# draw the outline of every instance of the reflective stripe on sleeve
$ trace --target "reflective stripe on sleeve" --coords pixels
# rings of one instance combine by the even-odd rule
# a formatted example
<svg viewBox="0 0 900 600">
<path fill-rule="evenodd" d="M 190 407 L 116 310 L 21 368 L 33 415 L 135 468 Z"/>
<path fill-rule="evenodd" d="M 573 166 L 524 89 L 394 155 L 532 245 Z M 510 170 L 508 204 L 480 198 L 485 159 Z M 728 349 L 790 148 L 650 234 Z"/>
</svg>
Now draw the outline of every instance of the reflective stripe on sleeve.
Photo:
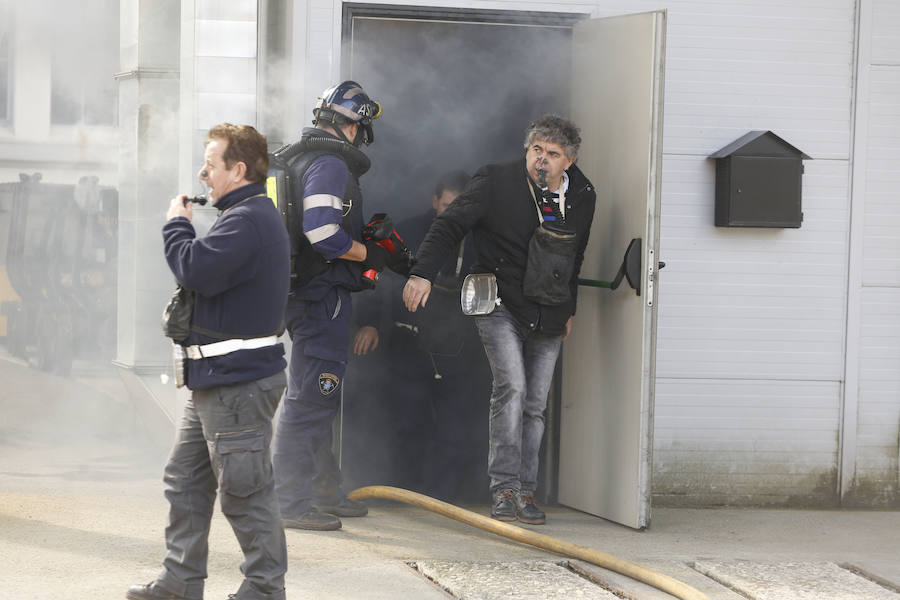
<svg viewBox="0 0 900 600">
<path fill-rule="evenodd" d="M 320 208 L 324 207 L 331 208 L 338 210 L 342 210 L 342 200 L 334 195 L 328 194 L 314 194 L 303 198 L 303 207 L 304 211 L 316 208 Z"/>
<path fill-rule="evenodd" d="M 307 238 L 311 244 L 316 244 L 336 234 L 340 229 L 340 225 L 333 223 L 329 223 L 305 232 Z"/>
</svg>

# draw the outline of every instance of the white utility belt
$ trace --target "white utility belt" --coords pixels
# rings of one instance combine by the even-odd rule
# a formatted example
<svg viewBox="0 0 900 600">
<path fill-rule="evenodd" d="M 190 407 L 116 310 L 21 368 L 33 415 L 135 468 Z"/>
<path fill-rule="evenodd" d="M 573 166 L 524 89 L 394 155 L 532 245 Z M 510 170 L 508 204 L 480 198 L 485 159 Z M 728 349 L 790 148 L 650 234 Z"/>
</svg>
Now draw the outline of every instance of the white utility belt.
<svg viewBox="0 0 900 600">
<path fill-rule="evenodd" d="M 251 349 L 255 349 L 275 345 L 278 341 L 278 336 L 273 335 L 271 336 L 248 339 L 230 339 L 218 342 L 202 345 L 192 345 L 183 347 L 187 359 L 194 360 L 224 355 L 238 350 Z"/>
</svg>

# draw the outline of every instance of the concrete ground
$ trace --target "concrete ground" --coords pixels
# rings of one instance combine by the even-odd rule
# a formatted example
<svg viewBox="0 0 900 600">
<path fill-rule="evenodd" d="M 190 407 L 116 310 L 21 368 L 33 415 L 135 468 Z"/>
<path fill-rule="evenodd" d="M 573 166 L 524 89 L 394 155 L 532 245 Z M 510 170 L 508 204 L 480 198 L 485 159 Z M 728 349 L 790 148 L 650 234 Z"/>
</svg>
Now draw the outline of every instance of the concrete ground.
<svg viewBox="0 0 900 600">
<path fill-rule="evenodd" d="M 164 552 L 163 532 L 167 506 L 162 494 L 161 473 L 165 455 L 147 442 L 133 407 L 111 370 L 77 364 L 73 380 L 64 380 L 32 370 L 11 358 L 0 357 L 0 599 L 121 599 L 130 584 L 152 581 Z M 900 599 L 900 512 L 718 509 L 714 510 L 654 509 L 651 528 L 641 533 L 564 507 L 548 507 L 548 524 L 533 530 L 630 560 L 693 585 L 713 599 Z M 368 517 L 344 520 L 344 528 L 336 532 L 287 531 L 289 562 L 287 588 L 290 599 L 603 598 L 661 599 L 673 597 L 616 574 L 476 530 L 468 526 L 416 508 L 382 501 L 373 503 Z M 212 527 L 206 599 L 223 599 L 240 585 L 240 551 L 224 517 L 217 512 Z M 468 507 L 484 514 L 488 506 Z"/>
</svg>

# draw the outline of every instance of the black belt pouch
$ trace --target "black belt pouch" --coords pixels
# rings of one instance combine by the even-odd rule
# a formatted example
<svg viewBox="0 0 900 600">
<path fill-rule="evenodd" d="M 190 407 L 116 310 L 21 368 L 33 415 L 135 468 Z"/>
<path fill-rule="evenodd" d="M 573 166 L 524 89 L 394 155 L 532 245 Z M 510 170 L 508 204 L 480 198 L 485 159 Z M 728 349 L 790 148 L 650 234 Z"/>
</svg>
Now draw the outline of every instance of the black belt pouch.
<svg viewBox="0 0 900 600">
<path fill-rule="evenodd" d="M 569 284 L 573 274 L 576 251 L 576 234 L 549 227 L 546 222 L 537 226 L 530 240 L 525 273 L 523 283 L 523 293 L 526 298 L 542 305 L 553 306 L 562 304 L 572 299 Z"/>
</svg>

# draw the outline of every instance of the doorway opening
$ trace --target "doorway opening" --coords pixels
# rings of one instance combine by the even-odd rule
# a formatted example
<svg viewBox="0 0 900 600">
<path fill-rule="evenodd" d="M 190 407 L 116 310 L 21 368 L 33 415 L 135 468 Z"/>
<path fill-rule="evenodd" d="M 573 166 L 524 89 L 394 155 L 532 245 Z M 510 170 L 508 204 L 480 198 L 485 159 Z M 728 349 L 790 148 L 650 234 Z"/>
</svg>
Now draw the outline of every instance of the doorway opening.
<svg viewBox="0 0 900 600">
<path fill-rule="evenodd" d="M 373 167 L 362 179 L 367 215 L 386 211 L 396 223 L 430 210 L 436 180 L 448 171 L 462 170 L 471 176 L 481 165 L 512 160 L 522 155 L 525 130 L 530 122 L 545 112 L 568 116 L 571 110 L 572 26 L 589 15 L 512 11 L 488 11 L 344 3 L 342 39 L 342 79 L 355 79 L 383 108 L 383 115 L 374 123 L 375 143 L 366 148 Z M 399 277 L 380 282 L 375 294 L 357 294 L 357 303 L 376 302 L 380 307 L 380 352 L 352 358 L 346 381 L 341 426 L 341 460 L 349 490 L 356 485 L 398 483 L 405 462 L 427 460 L 428 444 L 443 443 L 426 434 L 420 456 L 397 450 L 398 422 L 410 419 L 409 410 L 394 401 L 408 391 L 406 381 L 391 376 L 390 338 L 395 332 L 396 313 L 391 303 L 399 303 Z M 456 501 L 480 501 L 488 499 L 487 460 L 487 434 L 490 374 L 482 349 L 468 353 L 476 397 L 459 402 L 468 436 L 458 442 L 467 446 L 469 459 L 458 461 Z M 548 500 L 555 485 L 555 461 L 542 460 L 541 493 Z M 552 418 L 546 431 L 544 457 L 556 455 Z M 439 407 L 426 406 L 423 419 L 428 420 L 441 419 Z"/>
</svg>

